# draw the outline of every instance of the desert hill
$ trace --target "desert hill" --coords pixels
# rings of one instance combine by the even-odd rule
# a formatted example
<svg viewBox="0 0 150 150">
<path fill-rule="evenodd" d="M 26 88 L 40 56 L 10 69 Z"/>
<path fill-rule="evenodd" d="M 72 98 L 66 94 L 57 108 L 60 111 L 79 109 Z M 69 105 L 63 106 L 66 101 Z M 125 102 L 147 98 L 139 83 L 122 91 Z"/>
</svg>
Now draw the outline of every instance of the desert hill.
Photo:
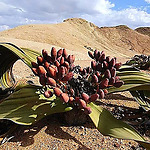
<svg viewBox="0 0 150 150">
<path fill-rule="evenodd" d="M 150 27 L 140 27 L 135 29 L 136 31 L 145 35 L 146 35 L 150 36 Z"/>
<path fill-rule="evenodd" d="M 150 37 L 146 35 L 144 35 L 134 30 L 133 30 L 126 26 L 122 25 L 114 27 L 101 27 L 101 28 L 83 19 L 77 18 L 71 18 L 73 19 L 68 19 L 63 21 L 62 23 L 54 24 L 38 24 L 18 26 L 18 27 L 0 32 L 0 41 L 7 41 L 8 39 L 9 38 L 22 40 L 27 41 L 31 41 L 49 44 L 54 45 L 72 50 L 78 52 L 83 52 L 81 53 L 87 52 L 87 49 L 97 49 L 101 51 L 104 50 L 106 51 L 107 55 L 110 55 L 122 57 L 130 57 L 134 55 L 136 53 L 140 53 L 149 54 L 150 52 Z"/>
</svg>

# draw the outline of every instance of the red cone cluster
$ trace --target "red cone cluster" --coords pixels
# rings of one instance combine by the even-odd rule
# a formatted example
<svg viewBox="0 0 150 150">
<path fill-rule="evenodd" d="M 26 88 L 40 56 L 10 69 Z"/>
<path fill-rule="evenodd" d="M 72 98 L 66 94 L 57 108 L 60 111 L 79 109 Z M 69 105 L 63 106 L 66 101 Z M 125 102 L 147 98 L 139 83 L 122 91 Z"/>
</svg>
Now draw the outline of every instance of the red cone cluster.
<svg viewBox="0 0 150 150">
<path fill-rule="evenodd" d="M 92 82 L 96 83 L 97 87 L 97 91 L 99 94 L 99 90 L 104 89 L 106 94 L 107 92 L 105 88 L 107 88 L 111 86 L 119 87 L 123 85 L 124 83 L 123 81 L 119 80 L 119 78 L 120 77 L 116 76 L 116 70 L 118 70 L 121 66 L 123 64 L 116 62 L 116 58 L 110 58 L 110 56 L 107 56 L 106 58 L 104 51 L 101 52 L 96 50 L 95 49 L 94 53 L 90 52 L 90 51 L 88 52 L 89 56 L 94 60 L 92 61 L 91 62 L 91 67 L 93 70 Z"/>
<path fill-rule="evenodd" d="M 37 63 L 33 62 L 32 63 L 32 70 L 35 75 L 39 76 L 39 80 L 41 85 L 45 86 L 46 85 L 54 86 L 54 88 L 57 84 L 57 80 L 62 81 L 66 81 L 70 80 L 73 76 L 73 74 L 71 71 L 71 70 L 73 67 L 73 63 L 75 59 L 74 55 L 67 55 L 67 53 L 65 49 L 61 49 L 58 51 L 53 47 L 51 51 L 51 57 L 46 50 L 42 50 L 42 56 L 38 56 L 37 59 Z"/>
<path fill-rule="evenodd" d="M 68 55 L 65 49 L 59 49 L 58 51 L 53 47 L 51 50 L 50 55 L 46 50 L 42 50 L 42 56 L 38 56 L 37 58 L 37 62 L 32 62 L 32 70 L 35 75 L 39 76 L 39 80 L 40 84 L 46 87 L 49 86 L 47 87 L 53 88 L 54 92 L 54 93 L 48 90 L 44 91 L 44 96 L 47 98 L 51 97 L 54 94 L 62 100 L 63 102 L 72 104 L 74 106 L 83 109 L 86 114 L 90 114 L 91 112 L 91 108 L 87 106 L 87 104 L 96 100 L 99 98 L 104 98 L 105 94 L 109 93 L 108 92 L 106 88 L 110 87 L 111 86 L 120 87 L 123 83 L 123 81 L 120 81 L 118 76 L 116 76 L 116 70 L 118 70 L 121 65 L 121 63 L 116 63 L 116 59 L 114 58 L 106 57 L 104 51 L 100 52 L 96 50 L 95 49 L 94 53 L 88 52 L 89 56 L 94 60 L 92 61 L 91 62 L 91 67 L 83 68 L 83 69 L 79 66 L 74 66 L 75 56 L 73 55 Z"/>
</svg>

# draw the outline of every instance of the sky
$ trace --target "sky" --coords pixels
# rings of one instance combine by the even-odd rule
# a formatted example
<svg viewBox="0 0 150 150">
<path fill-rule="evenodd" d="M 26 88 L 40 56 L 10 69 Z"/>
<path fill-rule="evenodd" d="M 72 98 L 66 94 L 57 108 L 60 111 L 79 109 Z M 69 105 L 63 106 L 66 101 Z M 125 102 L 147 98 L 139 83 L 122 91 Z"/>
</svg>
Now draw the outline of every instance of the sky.
<svg viewBox="0 0 150 150">
<path fill-rule="evenodd" d="M 138 27 L 150 26 L 150 0 L 42 0 L 44 1 L 38 0 L 0 0 L 0 31 L 6 30 L 20 25 L 31 24 L 44 24 L 59 23 L 68 18 L 81 18 L 85 19 L 90 22 L 91 22 L 100 27 L 107 26 L 126 25 L 131 28 L 134 29 Z"/>
</svg>

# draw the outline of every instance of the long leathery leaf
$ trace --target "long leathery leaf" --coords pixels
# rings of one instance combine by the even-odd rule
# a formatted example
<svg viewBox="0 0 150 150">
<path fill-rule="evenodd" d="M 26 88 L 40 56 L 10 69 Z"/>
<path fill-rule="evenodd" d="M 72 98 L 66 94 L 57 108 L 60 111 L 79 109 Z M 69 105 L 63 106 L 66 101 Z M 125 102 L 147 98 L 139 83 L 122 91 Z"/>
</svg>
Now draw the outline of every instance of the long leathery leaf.
<svg viewBox="0 0 150 150">
<path fill-rule="evenodd" d="M 144 99 L 146 98 L 143 92 L 143 96 L 142 97 L 141 92 L 142 92 L 144 91 L 140 91 L 136 90 L 137 91 L 130 91 L 130 93 L 131 93 L 134 98 L 135 96 L 135 99 L 145 111 L 150 111 L 150 103 L 146 100 Z"/>
<path fill-rule="evenodd" d="M 118 88 L 112 87 L 108 88 L 108 92 L 110 93 L 126 91 L 129 91 L 142 108 L 149 112 L 150 108 L 150 104 L 149 100 L 150 94 L 150 75 L 149 73 L 141 72 L 140 70 L 134 69 L 135 68 L 134 67 L 126 65 L 123 65 L 119 71 L 117 71 L 117 76 L 119 76 L 122 81 L 123 79 L 124 83 L 125 84 Z M 143 96 L 139 95 L 140 91 L 143 91 Z M 131 69 L 132 67 L 133 69 Z"/>
<path fill-rule="evenodd" d="M 72 107 L 66 106 L 68 105 L 62 103 L 55 95 L 51 99 L 40 99 L 40 95 L 37 91 L 41 89 L 41 87 L 33 85 L 28 85 L 24 86 L 21 86 L 21 88 L 18 87 L 16 91 L 10 95 L 10 96 L 0 103 L 0 119 L 7 119 L 12 121 L 18 124 L 25 125 L 30 125 L 41 119 L 46 116 L 51 114 L 56 113 L 68 111 L 72 109 Z"/>
<path fill-rule="evenodd" d="M 92 111 L 93 112 L 89 115 L 92 120 L 97 128 L 102 134 L 106 136 L 110 136 L 116 138 L 127 139 L 134 140 L 138 142 L 146 148 L 148 148 L 150 147 L 150 143 L 146 142 L 144 138 L 133 128 L 127 124 L 122 121 L 115 118 L 114 117 L 109 111 L 102 107 L 98 106 L 93 103 L 90 103 L 89 106 L 91 107 Z"/>
<path fill-rule="evenodd" d="M 15 82 L 15 80 L 12 73 L 12 67 L 15 62 L 19 59 L 20 59 L 30 67 L 31 67 L 31 63 L 32 61 L 36 61 L 36 57 L 41 54 L 38 53 L 38 52 L 31 50 L 25 49 L 25 51 L 10 43 L 0 43 L 0 95 L 2 95 L 4 93 L 5 89 L 12 88 L 14 86 Z"/>
<path fill-rule="evenodd" d="M 150 88 L 150 84 L 138 84 L 134 83 L 136 84 L 125 84 L 118 88 L 114 87 L 112 87 L 108 88 L 108 92 L 111 93 L 119 92 L 126 91 L 132 91 L 141 90 L 148 91 Z"/>
</svg>

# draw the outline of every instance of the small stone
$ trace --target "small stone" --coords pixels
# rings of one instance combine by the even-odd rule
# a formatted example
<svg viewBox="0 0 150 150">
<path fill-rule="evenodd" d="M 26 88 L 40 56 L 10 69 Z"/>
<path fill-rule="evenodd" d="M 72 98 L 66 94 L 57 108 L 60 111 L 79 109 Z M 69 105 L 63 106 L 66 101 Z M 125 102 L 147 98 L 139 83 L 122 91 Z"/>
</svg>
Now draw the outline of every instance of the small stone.
<svg viewBox="0 0 150 150">
<path fill-rule="evenodd" d="M 115 147 L 119 148 L 120 146 L 120 144 L 116 143 L 115 142 L 114 147 Z"/>
</svg>

